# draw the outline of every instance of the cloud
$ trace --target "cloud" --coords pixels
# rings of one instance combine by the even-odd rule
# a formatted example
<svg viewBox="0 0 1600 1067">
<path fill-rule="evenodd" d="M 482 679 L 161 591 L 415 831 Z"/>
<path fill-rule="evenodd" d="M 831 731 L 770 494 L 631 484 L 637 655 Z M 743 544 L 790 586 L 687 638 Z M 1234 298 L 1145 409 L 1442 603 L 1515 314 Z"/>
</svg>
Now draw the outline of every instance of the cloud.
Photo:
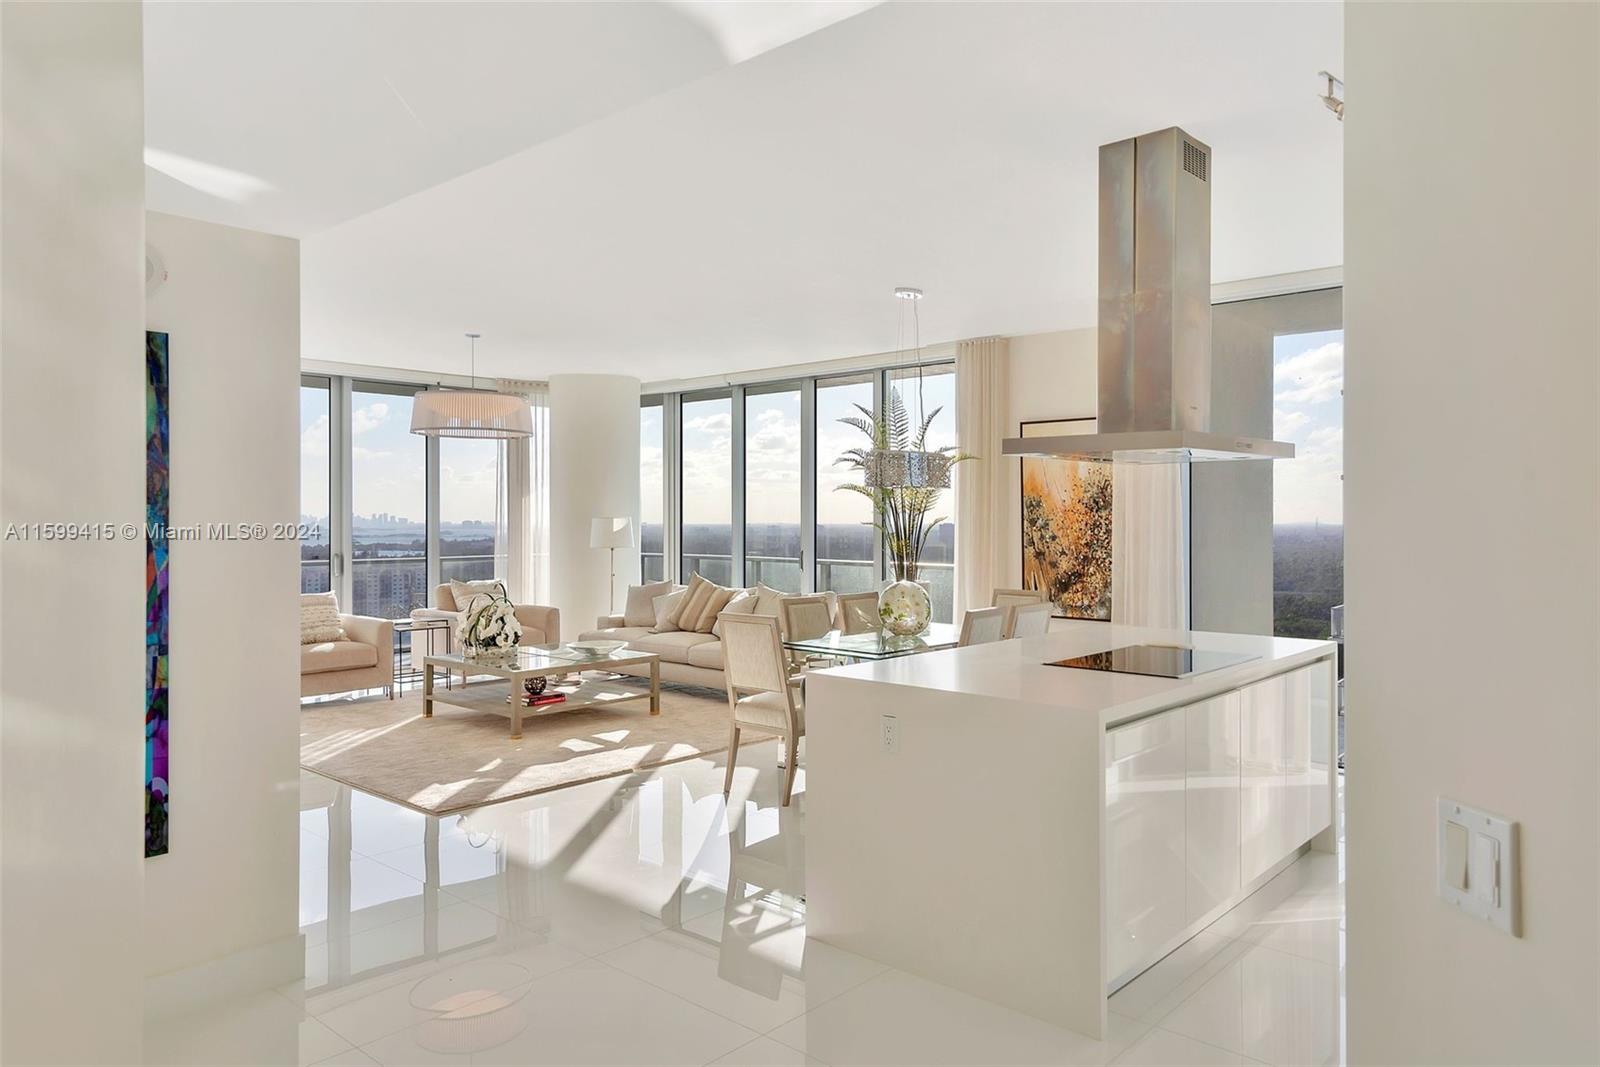
<svg viewBox="0 0 1600 1067">
<path fill-rule="evenodd" d="M 329 419 L 326 414 L 318 416 L 311 425 L 305 428 L 302 434 L 301 450 L 303 456 L 324 457 L 328 455 Z"/>
<path fill-rule="evenodd" d="M 378 401 L 363 407 L 354 409 L 352 413 L 352 433 L 357 435 L 369 432 L 384 424 L 390 413 L 389 405 L 385 402 Z"/>
<path fill-rule="evenodd" d="M 1342 342 L 1330 342 L 1276 363 L 1274 369 L 1274 401 L 1282 403 L 1317 403 L 1339 398 L 1343 382 L 1344 347 Z"/>
<path fill-rule="evenodd" d="M 1307 425 L 1311 421 L 1310 416 L 1302 412 L 1275 409 L 1273 415 L 1273 435 L 1275 439 L 1284 440 L 1293 438 L 1296 433 Z"/>
<path fill-rule="evenodd" d="M 713 414 L 703 415 L 687 420 L 684 424 L 684 430 L 714 434 L 726 434 L 731 432 L 732 421 L 730 413 L 724 412 Z"/>
</svg>

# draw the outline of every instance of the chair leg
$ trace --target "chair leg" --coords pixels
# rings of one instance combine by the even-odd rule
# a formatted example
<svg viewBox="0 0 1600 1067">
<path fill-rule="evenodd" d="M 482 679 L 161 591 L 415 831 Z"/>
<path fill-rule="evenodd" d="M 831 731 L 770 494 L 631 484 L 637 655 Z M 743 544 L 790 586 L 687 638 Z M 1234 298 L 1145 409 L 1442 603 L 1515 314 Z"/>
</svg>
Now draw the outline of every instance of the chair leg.
<svg viewBox="0 0 1600 1067">
<path fill-rule="evenodd" d="M 725 797 L 731 794 L 731 787 L 734 775 L 735 765 L 739 742 L 740 728 L 736 723 L 730 726 L 730 740 L 727 761 L 727 767 L 723 792 Z"/>
<path fill-rule="evenodd" d="M 786 770 L 784 778 L 782 801 L 782 806 L 789 806 L 798 763 L 797 756 L 797 738 L 791 735 L 786 738 Z"/>
</svg>

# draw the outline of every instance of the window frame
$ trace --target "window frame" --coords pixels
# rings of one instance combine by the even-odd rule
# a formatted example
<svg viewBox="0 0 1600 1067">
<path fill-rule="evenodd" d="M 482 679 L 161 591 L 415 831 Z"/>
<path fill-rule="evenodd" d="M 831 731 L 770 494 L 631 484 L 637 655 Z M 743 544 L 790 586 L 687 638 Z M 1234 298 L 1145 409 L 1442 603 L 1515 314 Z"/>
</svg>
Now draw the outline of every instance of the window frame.
<svg viewBox="0 0 1600 1067">
<path fill-rule="evenodd" d="M 801 593 L 819 593 L 817 537 L 817 390 L 836 383 L 871 382 L 873 411 L 880 417 L 884 414 L 893 374 L 915 374 L 917 362 L 907 361 L 876 366 L 825 371 L 802 375 L 784 374 L 720 386 L 654 390 L 641 394 L 640 408 L 658 405 L 662 407 L 663 493 L 663 547 L 665 580 L 682 583 L 687 576 L 683 563 L 683 404 L 722 398 L 730 401 L 730 467 L 731 581 L 742 588 L 747 582 L 746 536 L 747 516 L 745 427 L 748 397 L 766 393 L 799 390 L 801 439 Z M 873 584 L 881 584 L 888 574 L 881 536 L 873 538 Z M 956 373 L 953 354 L 921 361 L 923 372 Z"/>
</svg>

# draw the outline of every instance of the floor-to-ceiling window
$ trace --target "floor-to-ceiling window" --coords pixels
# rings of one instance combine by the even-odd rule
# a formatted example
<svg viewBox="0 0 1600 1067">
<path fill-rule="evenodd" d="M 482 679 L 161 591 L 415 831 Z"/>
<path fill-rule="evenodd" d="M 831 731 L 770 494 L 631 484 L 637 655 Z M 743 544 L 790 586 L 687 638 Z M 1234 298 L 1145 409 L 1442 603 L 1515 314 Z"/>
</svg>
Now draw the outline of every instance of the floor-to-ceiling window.
<svg viewBox="0 0 1600 1067">
<path fill-rule="evenodd" d="M 331 442 L 330 387 L 328 379 L 308 376 L 302 378 L 300 397 L 301 430 L 300 523 L 304 535 L 300 543 L 301 567 L 300 592 L 326 592 L 331 589 L 330 546 L 330 500 Z"/>
<path fill-rule="evenodd" d="M 928 426 L 924 444 L 927 449 L 954 448 L 957 438 L 955 371 L 951 365 L 896 370 L 890 376 L 892 389 L 898 392 L 910 418 L 913 435 L 924 421 Z M 928 518 L 930 526 L 919 570 L 919 578 L 928 583 L 933 605 L 934 620 L 950 622 L 953 614 L 955 550 L 955 497 L 953 489 L 941 490 Z"/>
<path fill-rule="evenodd" d="M 1273 341 L 1274 439 L 1295 443 L 1296 459 L 1273 464 L 1273 631 L 1280 636 L 1328 638 L 1332 608 L 1343 603 L 1343 329 L 1278 334 Z"/>
<path fill-rule="evenodd" d="M 452 438 L 439 439 L 439 548 L 441 581 L 487 580 L 505 574 L 504 561 L 496 555 L 504 550 L 503 518 L 504 514 L 504 446 L 497 440 Z"/>
<path fill-rule="evenodd" d="M 744 439 L 745 569 L 743 584 L 750 587 L 759 583 L 781 591 L 799 593 L 803 587 L 803 556 L 801 542 L 801 390 L 796 383 L 747 387 L 745 393 Z"/>
<path fill-rule="evenodd" d="M 352 612 L 383 618 L 402 618 L 428 603 L 427 568 L 427 454 L 425 438 L 409 432 L 414 387 L 362 382 L 353 385 L 350 410 L 351 474 Z"/>
<path fill-rule="evenodd" d="M 875 409 L 874 373 L 818 380 L 816 387 L 815 420 L 816 563 L 815 588 L 820 591 L 859 592 L 874 589 L 879 581 L 872 503 L 862 495 L 840 487 L 861 482 L 861 475 L 837 461 L 847 449 L 870 446 L 870 439 L 858 429 L 840 422 L 846 418 L 863 418 Z"/>
<path fill-rule="evenodd" d="M 640 406 L 640 549 L 642 578 L 646 581 L 660 581 L 666 577 L 666 565 L 664 534 L 665 525 L 664 436 L 664 405 L 658 397 Z"/>
<path fill-rule="evenodd" d="M 725 586 L 733 582 L 733 412 L 731 395 L 725 392 L 711 395 L 691 394 L 683 397 L 681 420 L 681 579 L 686 581 L 696 573 Z"/>
<path fill-rule="evenodd" d="M 925 364 L 919 385 L 915 366 L 858 370 L 832 375 L 737 385 L 720 389 L 647 396 L 641 402 L 640 471 L 643 574 L 686 581 L 696 572 L 722 584 L 765 585 L 792 593 L 874 591 L 886 576 L 886 565 L 870 499 L 847 487 L 860 484 L 861 474 L 839 460 L 848 449 L 871 448 L 872 436 L 844 420 L 869 421 L 885 408 L 891 383 L 915 419 L 929 418 L 928 447 L 955 445 L 955 370 L 950 361 Z M 924 552 L 922 576 L 930 585 L 937 620 L 951 619 L 954 581 L 954 494 L 943 492 Z"/>
</svg>

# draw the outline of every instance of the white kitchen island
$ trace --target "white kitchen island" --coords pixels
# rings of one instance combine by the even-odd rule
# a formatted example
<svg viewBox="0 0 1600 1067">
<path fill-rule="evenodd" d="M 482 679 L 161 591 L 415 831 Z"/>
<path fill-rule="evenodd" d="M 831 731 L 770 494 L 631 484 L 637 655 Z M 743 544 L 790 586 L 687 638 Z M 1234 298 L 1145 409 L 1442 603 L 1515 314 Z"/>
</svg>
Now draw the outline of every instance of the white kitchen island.
<svg viewBox="0 0 1600 1067">
<path fill-rule="evenodd" d="M 1042 636 L 813 672 L 807 680 L 807 919 L 809 936 L 1099 1038 L 1104 1032 L 1107 995 L 1210 924 L 1294 860 L 1308 843 L 1332 851 L 1336 791 L 1334 699 L 1335 645 L 1325 642 L 1211 633 L 1161 631 L 1076 621 Z M 1255 658 L 1181 680 L 1049 666 L 1045 662 L 1140 644 L 1167 644 Z"/>
</svg>

